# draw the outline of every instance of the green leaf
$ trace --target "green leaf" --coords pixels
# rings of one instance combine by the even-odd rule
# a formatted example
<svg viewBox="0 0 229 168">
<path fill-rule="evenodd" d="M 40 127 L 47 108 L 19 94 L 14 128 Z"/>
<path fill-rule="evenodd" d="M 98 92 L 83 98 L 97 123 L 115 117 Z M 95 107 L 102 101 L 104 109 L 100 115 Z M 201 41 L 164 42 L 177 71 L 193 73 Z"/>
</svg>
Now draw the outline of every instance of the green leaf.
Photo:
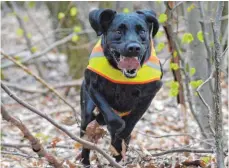
<svg viewBox="0 0 229 168">
<path fill-rule="evenodd" d="M 162 31 L 158 31 L 155 37 L 158 38 L 162 37 L 164 34 L 164 32 Z"/>
<path fill-rule="evenodd" d="M 173 52 L 173 57 L 176 58 L 178 54 L 176 50 Z"/>
<path fill-rule="evenodd" d="M 176 81 L 171 81 L 169 84 L 170 87 L 169 96 L 174 97 L 178 95 L 179 93 L 179 83 Z"/>
<path fill-rule="evenodd" d="M 192 76 L 196 73 L 196 69 L 195 68 L 191 68 L 190 71 L 190 76 Z"/>
<path fill-rule="evenodd" d="M 9 16 L 16 16 L 16 12 L 12 12 L 10 13 L 6 14 Z"/>
<path fill-rule="evenodd" d="M 191 33 L 185 33 L 182 38 L 182 42 L 183 44 L 187 44 L 191 43 L 194 39 Z"/>
<path fill-rule="evenodd" d="M 164 49 L 165 45 L 163 42 L 162 42 L 158 43 L 158 45 L 156 47 L 156 51 L 159 52 L 160 52 Z"/>
<path fill-rule="evenodd" d="M 72 42 L 77 42 L 79 40 L 79 36 L 78 35 L 74 35 L 72 38 Z"/>
<path fill-rule="evenodd" d="M 24 16 L 23 18 L 24 22 L 28 22 L 29 20 L 28 16 Z"/>
<path fill-rule="evenodd" d="M 23 36 L 24 32 L 24 30 L 20 28 L 19 27 L 16 31 L 16 34 L 19 36 Z"/>
<path fill-rule="evenodd" d="M 179 65 L 176 63 L 172 63 L 171 61 L 170 66 L 171 71 L 172 70 L 176 70 L 179 69 Z"/>
<path fill-rule="evenodd" d="M 77 8 L 76 7 L 72 7 L 70 10 L 70 15 L 72 16 L 76 16 L 78 12 Z"/>
<path fill-rule="evenodd" d="M 32 54 L 33 53 L 37 52 L 38 48 L 37 50 L 37 47 L 33 46 L 31 49 Z"/>
<path fill-rule="evenodd" d="M 200 160 L 204 161 L 206 164 L 210 163 L 211 159 L 212 159 L 211 156 L 202 156 L 204 157 L 200 157 Z"/>
<path fill-rule="evenodd" d="M 214 42 L 212 42 L 214 41 L 210 42 L 209 46 L 210 44 L 210 47 L 212 47 L 214 46 Z"/>
<path fill-rule="evenodd" d="M 36 1 L 29 1 L 28 4 L 29 9 L 30 8 L 34 8 L 36 3 L 34 2 Z"/>
<path fill-rule="evenodd" d="M 162 13 L 163 14 L 160 14 L 158 19 L 159 23 L 163 23 L 167 21 L 167 19 L 168 19 L 166 14 Z"/>
<path fill-rule="evenodd" d="M 170 88 L 177 89 L 179 88 L 179 83 L 176 81 L 171 81 L 170 84 Z"/>
<path fill-rule="evenodd" d="M 3 73 L 1 69 L 1 80 L 4 80 L 5 78 L 4 74 Z"/>
<path fill-rule="evenodd" d="M 82 28 L 79 26 L 75 26 L 74 28 L 74 32 L 78 33 L 82 31 Z"/>
<path fill-rule="evenodd" d="M 194 81 L 191 81 L 190 84 L 193 89 L 195 89 L 199 87 L 203 82 L 203 80 L 198 80 Z"/>
<path fill-rule="evenodd" d="M 32 34 L 31 33 L 27 33 L 27 36 L 30 40 L 32 36 Z"/>
<path fill-rule="evenodd" d="M 204 42 L 203 33 L 204 32 L 200 31 L 197 33 L 197 37 L 199 41 L 203 43 Z"/>
<path fill-rule="evenodd" d="M 170 97 L 175 97 L 179 94 L 179 90 L 177 89 L 170 89 L 169 94 Z"/>
<path fill-rule="evenodd" d="M 58 15 L 58 19 L 60 20 L 65 17 L 65 14 L 63 12 L 59 12 Z"/>
<path fill-rule="evenodd" d="M 161 4 L 162 2 L 162 0 L 157 0 L 156 3 Z"/>
<path fill-rule="evenodd" d="M 15 56 L 14 59 L 19 62 L 21 61 L 21 57 L 19 56 Z"/>
<path fill-rule="evenodd" d="M 124 8 L 123 11 L 123 13 L 127 13 L 126 14 L 130 12 L 128 8 Z"/>
<path fill-rule="evenodd" d="M 50 136 L 44 134 L 40 132 L 41 133 L 36 133 L 34 136 L 39 139 L 41 139 L 46 142 L 50 137 Z"/>
<path fill-rule="evenodd" d="M 195 7 L 194 3 L 193 2 L 187 9 L 188 12 L 191 12 Z"/>
</svg>

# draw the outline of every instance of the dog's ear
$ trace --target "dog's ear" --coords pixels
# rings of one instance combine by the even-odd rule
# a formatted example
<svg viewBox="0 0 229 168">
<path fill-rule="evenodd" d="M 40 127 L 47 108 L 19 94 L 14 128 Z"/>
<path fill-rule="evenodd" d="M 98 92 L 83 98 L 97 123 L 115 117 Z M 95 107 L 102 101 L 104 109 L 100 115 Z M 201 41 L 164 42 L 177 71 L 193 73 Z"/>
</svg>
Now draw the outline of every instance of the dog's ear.
<svg viewBox="0 0 229 168">
<path fill-rule="evenodd" d="M 97 9 L 99 10 L 94 10 L 89 13 L 89 21 L 91 25 L 91 26 L 95 31 L 97 34 L 97 36 L 99 36 L 103 34 L 108 28 L 110 24 L 114 18 L 116 13 L 116 11 L 109 9 Z"/>
<path fill-rule="evenodd" d="M 159 23 L 156 17 L 156 13 L 152 10 L 139 10 L 135 12 L 143 16 L 148 24 L 149 24 L 150 28 L 150 32 L 152 28 L 153 25 L 153 31 L 152 36 L 154 37 L 157 33 L 159 29 Z"/>
</svg>

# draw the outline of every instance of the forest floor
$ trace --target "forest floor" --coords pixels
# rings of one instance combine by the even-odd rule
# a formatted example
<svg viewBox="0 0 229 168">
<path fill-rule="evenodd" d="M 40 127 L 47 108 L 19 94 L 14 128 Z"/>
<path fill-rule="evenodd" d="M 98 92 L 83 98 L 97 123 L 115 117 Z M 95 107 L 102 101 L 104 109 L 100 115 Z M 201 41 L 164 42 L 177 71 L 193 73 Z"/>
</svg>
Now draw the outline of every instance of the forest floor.
<svg viewBox="0 0 229 168">
<path fill-rule="evenodd" d="M 170 97 L 168 82 L 173 80 L 172 74 L 169 68 L 169 60 L 164 67 L 163 87 L 157 94 L 150 107 L 134 129 L 128 150 L 126 154 L 126 158 L 121 164 L 129 168 L 136 168 L 143 167 L 148 168 L 177 167 L 175 168 L 191 165 L 191 167 L 214 167 L 215 161 L 215 154 L 209 153 L 192 153 L 186 152 L 186 149 L 197 150 L 203 149 L 204 144 L 206 145 L 207 141 L 202 139 L 197 125 L 188 107 L 185 114 L 177 104 L 176 97 Z M 79 143 L 74 141 L 65 134 L 56 128 L 44 119 L 31 112 L 17 103 L 1 89 L 1 99 L 8 112 L 25 124 L 35 137 L 39 138 L 43 145 L 60 160 L 63 160 L 65 165 L 72 168 L 81 166 L 80 160 L 76 159 L 80 152 L 82 147 Z M 72 110 L 52 93 L 35 93 L 39 90 L 44 90 L 41 84 L 18 67 L 13 66 L 3 70 L 4 78 L 1 79 L 17 86 L 21 89 L 10 88 L 21 98 L 37 109 L 50 116 L 56 121 L 67 128 L 73 134 L 79 136 L 79 126 L 76 122 Z M 39 158 L 35 152 L 33 152 L 27 140 L 23 136 L 19 129 L 2 119 L 1 128 L 1 141 L 2 145 L 1 168 L 49 167 L 45 158 Z M 46 68 L 42 68 L 45 80 L 51 85 L 64 84 L 73 80 L 68 74 L 67 56 L 51 52 L 37 60 Z M 14 53 L 24 48 L 24 41 L 22 37 L 18 38 L 13 32 L 16 32 L 17 22 L 10 16 L 6 16 L 2 21 L 3 29 L 1 33 L 2 49 L 7 53 Z M 75 107 L 76 111 L 80 114 L 79 95 L 79 87 L 63 87 L 56 90 L 61 94 L 65 96 L 66 100 Z M 228 102 L 228 87 L 225 81 L 222 82 L 222 96 L 225 132 L 228 132 L 228 114 L 227 110 Z M 111 167 L 106 159 L 101 155 L 93 151 L 91 154 L 91 161 L 92 167 Z M 98 141 L 98 146 L 108 153 L 112 153 L 109 149 L 110 143 L 110 137 L 105 126 L 98 129 L 106 134 Z M 166 50 L 158 55 L 162 62 L 166 61 L 168 54 Z M 32 72 L 39 73 L 33 63 L 28 65 Z M 7 60 L 2 59 L 2 64 L 7 63 Z M 35 18 L 41 20 L 45 23 L 44 18 Z M 50 25 L 44 24 L 44 27 L 50 27 Z M 38 36 L 33 38 L 39 39 L 42 37 Z M 30 93 L 21 90 L 30 90 Z M 209 150 L 214 148 L 208 147 Z"/>
</svg>

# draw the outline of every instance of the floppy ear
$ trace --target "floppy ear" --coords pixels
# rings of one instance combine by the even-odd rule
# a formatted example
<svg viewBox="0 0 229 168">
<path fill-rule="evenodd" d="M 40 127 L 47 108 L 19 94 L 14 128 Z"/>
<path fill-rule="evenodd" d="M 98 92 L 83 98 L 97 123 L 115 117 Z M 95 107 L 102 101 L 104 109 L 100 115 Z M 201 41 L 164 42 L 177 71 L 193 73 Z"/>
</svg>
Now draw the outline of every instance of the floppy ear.
<svg viewBox="0 0 229 168">
<path fill-rule="evenodd" d="M 149 24 L 150 28 L 150 32 L 152 28 L 153 25 L 153 31 L 152 36 L 154 37 L 157 33 L 159 29 L 159 23 L 156 17 L 156 13 L 152 10 L 139 10 L 135 12 L 143 16 L 148 24 Z"/>
<path fill-rule="evenodd" d="M 110 24 L 114 18 L 116 13 L 116 11 L 109 9 L 97 9 L 99 10 L 94 10 L 89 13 L 89 21 L 91 25 L 91 26 L 95 31 L 97 34 L 97 36 L 99 36 L 103 34 L 108 28 Z"/>
</svg>

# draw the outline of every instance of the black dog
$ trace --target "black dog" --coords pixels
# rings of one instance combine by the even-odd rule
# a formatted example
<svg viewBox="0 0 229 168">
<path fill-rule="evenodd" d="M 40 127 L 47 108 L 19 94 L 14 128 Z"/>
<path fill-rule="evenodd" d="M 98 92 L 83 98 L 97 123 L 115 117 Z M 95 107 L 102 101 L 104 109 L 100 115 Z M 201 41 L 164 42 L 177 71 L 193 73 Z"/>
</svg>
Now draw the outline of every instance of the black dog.
<svg viewBox="0 0 229 168">
<path fill-rule="evenodd" d="M 122 148 L 122 141 L 124 140 L 127 145 L 129 143 L 131 132 L 138 121 L 143 115 L 151 103 L 152 100 L 163 84 L 160 80 L 162 76 L 162 70 L 159 61 L 152 50 L 153 48 L 152 39 L 158 31 L 159 27 L 155 12 L 150 10 L 142 10 L 128 14 L 118 13 L 110 9 L 101 9 L 90 12 L 89 17 L 90 23 L 92 27 L 96 32 L 98 36 L 102 35 L 101 40 L 94 49 L 90 57 L 89 64 L 85 72 L 85 79 L 83 82 L 81 89 L 81 115 L 82 119 L 81 126 L 81 137 L 83 136 L 87 126 L 90 122 L 96 119 L 97 122 L 102 125 L 106 124 L 111 136 L 111 144 L 116 151 L 115 157 L 117 162 L 123 158 L 121 154 Z M 82 151 L 83 164 L 90 165 L 89 156 L 90 150 L 85 148 Z M 100 114 L 93 113 L 95 106 L 98 110 Z"/>
</svg>

